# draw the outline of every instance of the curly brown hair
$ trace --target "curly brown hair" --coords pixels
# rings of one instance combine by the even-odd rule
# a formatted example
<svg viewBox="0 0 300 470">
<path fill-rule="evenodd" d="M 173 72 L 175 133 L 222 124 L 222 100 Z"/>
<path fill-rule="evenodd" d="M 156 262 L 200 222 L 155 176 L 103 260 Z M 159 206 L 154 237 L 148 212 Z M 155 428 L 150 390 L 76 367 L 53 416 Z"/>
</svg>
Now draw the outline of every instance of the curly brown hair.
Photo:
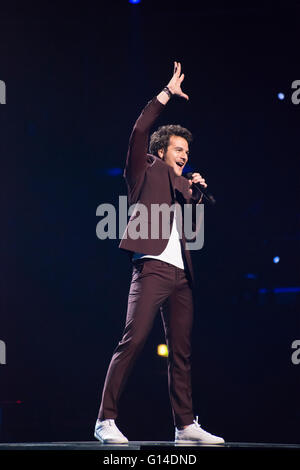
<svg viewBox="0 0 300 470">
<path fill-rule="evenodd" d="M 159 127 L 150 137 L 149 152 L 154 155 L 158 156 L 158 149 L 164 149 L 166 152 L 169 144 L 170 137 L 174 135 L 184 138 L 190 144 L 193 139 L 192 133 L 187 129 L 179 125 L 165 125 Z"/>
</svg>

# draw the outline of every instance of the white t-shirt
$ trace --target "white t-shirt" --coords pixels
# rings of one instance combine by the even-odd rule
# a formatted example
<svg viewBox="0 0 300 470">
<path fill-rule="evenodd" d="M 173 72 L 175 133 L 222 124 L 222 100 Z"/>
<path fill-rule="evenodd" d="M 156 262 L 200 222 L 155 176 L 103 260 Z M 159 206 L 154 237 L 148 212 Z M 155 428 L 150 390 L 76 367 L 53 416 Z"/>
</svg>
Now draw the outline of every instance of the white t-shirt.
<svg viewBox="0 0 300 470">
<path fill-rule="evenodd" d="M 167 245 L 163 252 L 159 255 L 147 255 L 139 253 L 134 253 L 133 260 L 144 258 L 148 258 L 160 260 L 166 262 L 175 266 L 179 268 L 184 269 L 184 263 L 182 253 L 180 238 L 179 233 L 177 228 L 176 217 L 176 210 L 174 210 L 174 216 L 172 228 L 170 235 Z"/>
</svg>

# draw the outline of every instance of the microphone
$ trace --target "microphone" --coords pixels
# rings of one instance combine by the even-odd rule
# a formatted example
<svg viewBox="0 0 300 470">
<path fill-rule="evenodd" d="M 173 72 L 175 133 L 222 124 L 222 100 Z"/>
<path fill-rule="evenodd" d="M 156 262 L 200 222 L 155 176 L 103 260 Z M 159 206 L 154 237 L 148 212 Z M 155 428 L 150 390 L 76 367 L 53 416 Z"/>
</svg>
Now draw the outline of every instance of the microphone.
<svg viewBox="0 0 300 470">
<path fill-rule="evenodd" d="M 203 196 L 207 199 L 209 203 L 213 205 L 216 204 L 216 201 L 212 194 L 210 194 L 207 190 L 204 185 L 202 185 L 199 183 L 191 183 L 193 184 L 202 192 Z M 192 176 L 193 172 L 189 172 L 183 175 L 189 180 L 192 180 Z"/>
</svg>

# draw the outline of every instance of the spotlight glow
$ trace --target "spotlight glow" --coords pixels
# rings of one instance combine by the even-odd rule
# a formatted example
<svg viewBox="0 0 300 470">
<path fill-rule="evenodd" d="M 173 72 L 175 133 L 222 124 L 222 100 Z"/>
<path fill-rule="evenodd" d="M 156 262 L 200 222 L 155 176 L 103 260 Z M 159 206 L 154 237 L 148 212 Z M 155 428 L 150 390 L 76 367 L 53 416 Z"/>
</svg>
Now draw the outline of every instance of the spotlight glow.
<svg viewBox="0 0 300 470">
<path fill-rule="evenodd" d="M 278 93 L 278 95 L 277 95 L 279 100 L 284 100 L 285 96 L 284 93 L 280 93 L 282 92 Z"/>
<path fill-rule="evenodd" d="M 280 258 L 279 256 L 275 256 L 273 259 L 273 263 L 277 264 L 278 262 L 279 264 Z"/>
<path fill-rule="evenodd" d="M 158 344 L 157 350 L 157 354 L 160 356 L 168 357 L 168 348 L 166 344 L 160 344 L 159 346 Z"/>
<path fill-rule="evenodd" d="M 140 3 L 140 0 L 129 0 L 129 3 L 133 4 L 137 4 Z"/>
</svg>

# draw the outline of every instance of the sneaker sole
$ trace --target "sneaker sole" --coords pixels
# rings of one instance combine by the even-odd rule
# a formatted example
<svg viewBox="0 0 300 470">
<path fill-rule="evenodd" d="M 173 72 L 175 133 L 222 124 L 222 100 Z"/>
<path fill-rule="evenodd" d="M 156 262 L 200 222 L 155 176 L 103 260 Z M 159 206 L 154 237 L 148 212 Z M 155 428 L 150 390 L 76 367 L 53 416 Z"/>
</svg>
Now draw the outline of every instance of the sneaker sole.
<svg viewBox="0 0 300 470">
<path fill-rule="evenodd" d="M 199 444 L 210 445 L 214 445 L 225 444 L 225 442 L 224 440 L 215 442 L 208 441 L 192 440 L 175 440 L 174 442 L 177 444 L 187 444 L 185 443 L 192 444 Z"/>
<path fill-rule="evenodd" d="M 129 441 L 126 439 L 127 440 L 109 439 L 105 439 L 107 440 L 102 439 L 95 433 L 94 432 L 94 437 L 102 443 L 105 444 L 128 444 Z"/>
</svg>

